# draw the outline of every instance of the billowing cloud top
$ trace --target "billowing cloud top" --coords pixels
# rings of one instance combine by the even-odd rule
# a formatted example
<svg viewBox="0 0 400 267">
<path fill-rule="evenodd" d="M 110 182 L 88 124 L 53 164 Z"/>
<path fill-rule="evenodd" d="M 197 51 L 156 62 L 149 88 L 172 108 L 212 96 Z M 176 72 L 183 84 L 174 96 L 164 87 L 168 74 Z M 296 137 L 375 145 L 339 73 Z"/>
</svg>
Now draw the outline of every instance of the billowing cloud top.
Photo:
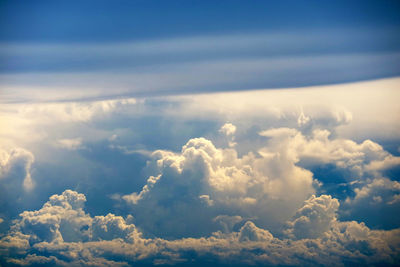
<svg viewBox="0 0 400 267">
<path fill-rule="evenodd" d="M 7 266 L 124 266 L 166 264 L 309 266 L 399 265 L 400 257 L 400 184 L 397 179 L 400 162 L 399 150 L 397 90 L 398 78 L 366 83 L 317 88 L 148 98 L 36 103 L 7 103 L 0 110 L 1 123 L 7 123 L 8 127 L 0 129 L 0 264 Z"/>
</svg>

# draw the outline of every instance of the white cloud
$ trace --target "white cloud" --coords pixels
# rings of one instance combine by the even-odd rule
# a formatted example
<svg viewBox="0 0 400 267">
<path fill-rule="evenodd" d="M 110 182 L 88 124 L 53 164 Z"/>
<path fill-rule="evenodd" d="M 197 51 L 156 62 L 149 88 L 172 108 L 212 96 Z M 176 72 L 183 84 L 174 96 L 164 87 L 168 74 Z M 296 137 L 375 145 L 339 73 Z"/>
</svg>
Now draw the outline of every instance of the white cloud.
<svg viewBox="0 0 400 267">
<path fill-rule="evenodd" d="M 400 193 L 400 183 L 396 181 L 392 181 L 386 178 L 377 178 L 360 189 L 358 188 L 355 189 L 356 194 L 354 198 L 355 202 L 375 195 L 376 194 L 381 195 L 381 191 L 393 191 L 397 193 Z M 389 197 L 395 197 L 390 195 L 389 195 Z M 390 198 L 388 201 L 391 202 Z"/>
<path fill-rule="evenodd" d="M 71 139 L 59 139 L 56 144 L 58 147 L 70 150 L 76 150 L 81 148 L 82 146 L 82 138 L 73 138 Z"/>
<path fill-rule="evenodd" d="M 299 126 L 302 130 L 320 128 L 332 131 L 336 128 L 337 133 L 344 138 L 363 140 L 368 138 L 389 139 L 398 138 L 398 130 L 400 126 L 400 108 L 396 101 L 399 97 L 399 78 L 390 79 L 337 85 L 321 86 L 289 89 L 248 91 L 180 96 L 167 98 L 173 101 L 179 101 L 182 105 L 182 109 L 167 109 L 168 113 L 175 116 L 210 119 L 216 117 L 221 118 L 222 121 L 229 121 L 235 125 L 245 125 L 249 127 L 257 125 L 261 122 L 273 128 L 287 127 L 294 128 Z"/>
<path fill-rule="evenodd" d="M 320 237 L 324 233 L 329 230 L 336 221 L 336 213 L 339 207 L 339 203 L 337 199 L 332 199 L 332 197 L 327 195 L 321 195 L 320 197 L 316 197 L 313 195 L 310 199 L 306 200 L 304 206 L 297 211 L 293 219 L 288 222 L 289 228 L 286 233 L 293 238 L 303 239 L 304 238 L 315 238 Z"/>
<path fill-rule="evenodd" d="M 220 129 L 219 131 L 224 134 L 228 136 L 231 136 L 235 134 L 236 130 L 236 126 L 231 123 L 225 123 Z"/>
<path fill-rule="evenodd" d="M 256 224 L 270 228 L 286 221 L 302 202 L 314 193 L 312 173 L 295 165 L 286 155 L 277 156 L 271 155 L 256 156 L 252 152 L 239 158 L 236 151 L 232 149 L 217 149 L 212 142 L 203 138 L 190 139 L 182 148 L 181 154 L 167 151 L 157 151 L 153 153 L 154 163 L 158 175 L 150 177 L 141 192 L 123 196 L 124 201 L 134 204 L 133 209 L 142 216 L 138 219 L 142 227 L 148 232 L 168 236 L 184 236 L 188 234 L 196 236 L 218 229 L 212 218 L 220 215 L 239 216 L 246 218 L 255 218 Z M 202 219 L 198 221 L 198 214 L 190 213 L 194 208 L 201 214 Z"/>
<path fill-rule="evenodd" d="M 400 165 L 400 157 L 396 157 L 391 155 L 385 155 L 384 159 L 382 160 L 371 160 L 371 161 L 366 167 L 367 170 L 369 171 L 373 171 L 377 172 L 389 169 L 396 166 Z"/>
<path fill-rule="evenodd" d="M 71 137 L 77 133 L 84 139 L 89 136 L 92 141 L 100 139 L 106 139 L 111 133 L 96 129 L 91 125 L 86 124 L 86 122 L 110 118 L 111 114 L 132 111 L 138 102 L 135 98 L 126 98 L 124 99 L 115 99 L 91 101 L 51 102 L 39 102 L 7 104 L 3 104 L 0 110 L 0 124 L 8 127 L 0 127 L 0 144 L 11 144 L 15 146 L 25 147 L 39 155 L 45 149 L 47 145 L 52 145 L 74 149 L 78 147 L 75 144 L 79 141 L 76 137 L 70 140 L 63 138 L 67 132 Z"/>
<path fill-rule="evenodd" d="M 364 221 L 375 228 L 386 229 L 391 229 L 399 227 L 400 217 L 397 211 L 400 209 L 400 183 L 383 177 L 379 177 L 360 184 L 360 186 L 354 189 L 355 195 L 354 197 L 347 197 L 344 206 L 346 218 L 350 216 L 360 221 Z"/>
<path fill-rule="evenodd" d="M 48 121 L 53 122 L 54 120 L 63 122 L 67 122 L 71 121 L 76 122 L 84 122 L 90 120 L 96 116 L 101 116 L 116 110 L 127 106 L 136 104 L 137 100 L 133 98 L 128 98 L 124 99 L 101 100 L 97 101 L 63 102 L 23 104 L 15 105 L 20 108 L 18 111 L 22 117 L 26 117 L 30 118 L 39 117 L 44 122 Z"/>
<path fill-rule="evenodd" d="M 297 123 L 299 127 L 301 127 L 305 126 L 310 123 L 311 119 L 310 117 L 305 115 L 302 109 L 300 113 L 300 114 L 297 120 Z"/>
<path fill-rule="evenodd" d="M 275 232 L 288 220 L 300 205 L 316 191 L 316 186 L 323 186 L 320 182 L 314 180 L 313 173 L 298 164 L 310 167 L 326 164 L 334 164 L 340 169 L 351 172 L 353 176 L 345 177 L 350 183 L 356 179 L 363 183 L 382 174 L 380 168 L 371 168 L 371 164 L 386 164 L 389 158 L 390 166 L 395 166 L 397 158 L 386 151 L 377 143 L 367 140 L 359 144 L 351 140 L 339 138 L 331 138 L 328 130 L 316 129 L 308 136 L 293 128 L 274 128 L 260 132 L 261 136 L 266 137 L 264 145 L 256 153 L 250 152 L 240 157 L 235 149 L 230 148 L 226 149 L 216 148 L 211 141 L 203 138 L 196 138 L 189 140 L 179 153 L 161 150 L 155 151 L 152 155 L 153 160 L 148 165 L 155 175 L 149 177 L 142 190 L 122 197 L 127 203 L 131 204 L 134 211 L 141 214 L 138 222 L 145 232 L 165 237 L 181 237 L 189 235 L 196 236 L 207 234 L 221 228 L 211 219 L 220 216 L 238 216 L 242 218 L 252 218 L 257 225 Z M 311 206 L 330 205 L 331 215 L 327 217 L 310 218 L 299 214 L 296 222 L 292 222 L 294 229 L 292 235 L 300 238 L 311 234 L 301 230 L 302 224 L 316 224 L 314 234 L 317 235 L 325 229 L 329 218 L 333 217 L 339 206 L 337 201 L 322 197 L 309 200 Z M 190 213 L 194 208 L 202 215 L 202 219 L 197 221 L 198 215 Z M 394 190 L 394 184 L 388 187 Z M 316 227 L 319 221 L 321 228 Z"/>
<path fill-rule="evenodd" d="M 229 147 L 234 147 L 237 143 L 233 141 L 235 140 L 236 126 L 231 123 L 225 123 L 219 130 L 219 132 L 225 135 L 228 139 L 228 143 Z"/>
<path fill-rule="evenodd" d="M 62 195 L 54 195 L 40 210 L 22 213 L 20 219 L 15 221 L 10 231 L 0 241 L 0 254 L 6 262 L 21 265 L 55 264 L 61 266 L 85 266 L 89 265 L 104 266 L 114 265 L 119 266 L 142 264 L 165 264 L 207 262 L 211 264 L 276 265 L 344 265 L 372 265 L 377 264 L 394 265 L 399 261 L 400 230 L 384 231 L 371 230 L 362 223 L 353 222 L 340 222 L 333 215 L 338 202 L 329 196 L 311 197 L 298 211 L 293 220 L 292 226 L 297 227 L 298 219 L 304 216 L 310 219 L 311 223 L 302 225 L 311 229 L 325 227 L 317 236 L 299 240 L 281 239 L 275 237 L 267 230 L 258 227 L 251 221 L 246 221 L 238 231 L 224 233 L 216 232 L 206 237 L 169 240 L 157 238 L 145 239 L 132 222 L 132 217 L 124 218 L 113 215 L 91 217 L 83 211 L 85 196 L 67 189 Z M 241 218 L 231 218 L 231 220 L 240 222 Z"/>
<path fill-rule="evenodd" d="M 15 148 L 8 150 L 0 149 L 0 181 L 3 179 L 13 179 L 13 181 L 3 181 L 9 183 L 15 183 L 22 180 L 22 185 L 25 191 L 31 191 L 34 187 L 34 182 L 31 176 L 31 167 L 35 159 L 33 154 L 29 151 L 22 148 Z"/>
<path fill-rule="evenodd" d="M 35 173 L 31 165 L 41 163 L 57 155 L 38 156 L 46 145 L 51 147 L 55 144 L 71 149 L 78 149 L 88 137 L 96 141 L 111 138 L 113 151 L 132 158 L 132 153 L 139 153 L 151 158 L 144 172 L 148 178 L 143 187 L 132 194 L 122 195 L 136 190 L 128 188 L 123 192 L 114 190 L 115 199 L 124 200 L 135 216 L 122 218 L 113 214 L 93 217 L 83 211 L 83 197 L 71 190 L 53 198 L 41 210 L 22 213 L 18 221 L 1 243 L 0 253 L 16 264 L 47 262 L 51 265 L 91 264 L 100 265 L 132 264 L 138 261 L 148 263 L 179 263 L 203 256 L 215 262 L 274 265 L 307 265 L 312 260 L 325 265 L 332 262 L 361 264 L 384 262 L 388 264 L 399 262 L 399 236 L 397 211 L 400 197 L 398 182 L 385 178 L 383 174 L 400 165 L 399 157 L 392 155 L 374 140 L 364 139 L 355 132 L 346 136 L 344 129 L 355 127 L 367 135 L 375 133 L 362 130 L 383 113 L 382 121 L 378 120 L 376 128 L 383 132 L 398 126 L 393 85 L 397 82 L 378 81 L 374 86 L 383 86 L 380 93 L 370 89 L 368 84 L 332 88 L 340 97 L 322 88 L 218 94 L 212 96 L 155 98 L 145 102 L 116 100 L 75 103 L 16 104 L 9 110 L 3 106 L 0 115 L 7 113 L 7 127 L 1 129 L 1 143 L 9 146 L 0 153 L 0 182 L 3 190 L 8 190 L 11 181 L 16 182 L 19 188 L 30 189 L 31 173 Z M 138 136 L 149 134 L 133 120 L 140 114 L 155 116 L 163 121 L 161 131 L 155 135 L 160 141 L 168 143 L 170 134 L 184 132 L 178 137 L 198 135 L 196 131 L 186 128 L 165 127 L 167 119 L 174 120 L 197 119 L 202 116 L 214 125 L 222 125 L 221 132 L 228 142 L 236 142 L 227 149 L 208 129 L 204 130 L 206 138 L 192 138 L 177 152 L 162 150 L 149 153 L 147 145 L 154 147 L 154 143 L 126 144 Z M 339 206 L 337 200 L 328 195 L 312 197 L 324 185 L 316 180 L 310 168 L 331 164 L 344 173 L 350 189 L 355 194 Z M 368 102 L 367 97 L 376 101 L 389 100 L 383 111 L 375 109 L 378 104 Z M 71 188 L 83 188 L 86 182 L 77 177 L 77 182 L 71 182 Z M 130 169 L 126 179 L 138 179 L 139 171 Z M 365 223 L 337 221 L 336 212 L 345 218 Z M 122 113 L 130 119 L 123 123 L 113 120 Z M 350 105 L 356 94 L 360 94 L 362 104 Z M 54 191 L 54 183 L 59 181 L 42 179 Z M 35 156 L 26 149 L 13 149 L 15 143 L 34 152 Z M 371 121 L 360 123 L 360 118 L 371 116 Z M 285 234 L 280 232 L 284 222 L 288 222 Z M 83 138 L 59 139 L 77 134 Z M 334 178 L 327 176 L 326 180 L 335 184 Z M 23 142 L 31 142 L 33 148 L 25 146 Z M 389 232 L 369 229 L 394 229 Z M 290 107 L 297 101 L 303 105 Z M 103 185 L 107 189 L 114 180 Z M 5 199 L 3 194 L 4 201 L 13 202 L 14 198 Z M 98 177 L 94 177 L 93 184 L 97 185 Z M 96 138 L 93 132 L 99 133 L 101 138 Z M 89 154 L 85 160 L 93 162 Z M 26 201 L 17 194 L 18 201 Z M 49 190 L 42 194 L 54 194 Z M 360 110 L 367 112 L 361 116 Z"/>
<path fill-rule="evenodd" d="M 359 144 L 349 139 L 335 138 L 330 137 L 331 133 L 327 130 L 323 129 L 316 129 L 308 136 L 295 129 L 289 128 L 276 128 L 263 131 L 259 134 L 273 139 L 269 141 L 270 146 L 260 150 L 263 154 L 273 153 L 276 151 L 281 151 L 287 154 L 295 162 L 302 161 L 306 166 L 331 163 L 335 164 L 339 168 L 346 169 L 352 171 L 353 179 L 371 176 L 379 176 L 381 171 L 399 165 L 400 163 L 400 157 L 396 157 L 387 152 L 378 144 L 370 140 L 366 140 Z"/>
</svg>

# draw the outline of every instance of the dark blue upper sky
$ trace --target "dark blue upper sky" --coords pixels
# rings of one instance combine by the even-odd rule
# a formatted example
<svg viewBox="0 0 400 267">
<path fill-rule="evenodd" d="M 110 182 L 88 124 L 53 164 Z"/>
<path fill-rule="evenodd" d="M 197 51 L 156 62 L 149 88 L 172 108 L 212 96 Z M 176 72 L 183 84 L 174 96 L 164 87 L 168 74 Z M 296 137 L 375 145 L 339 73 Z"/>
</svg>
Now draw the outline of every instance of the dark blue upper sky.
<svg viewBox="0 0 400 267">
<path fill-rule="evenodd" d="M 57 42 L 89 42 L 131 40 L 158 38 L 165 38 L 173 36 L 186 36 L 227 33 L 271 32 L 325 29 L 348 29 L 369 28 L 374 29 L 388 27 L 400 27 L 400 1 L 289 1 L 140 1 L 111 1 L 97 0 L 95 1 L 0 1 L 0 38 L 1 42 L 16 41 Z"/>
<path fill-rule="evenodd" d="M 28 89 L 34 87 L 49 88 L 54 91 L 61 87 L 83 91 L 92 96 L 148 95 L 290 87 L 332 84 L 400 76 L 400 1 L 178 1 L 24 1 L 17 1 L 0 1 L 0 91 L 16 87 Z"/>
</svg>

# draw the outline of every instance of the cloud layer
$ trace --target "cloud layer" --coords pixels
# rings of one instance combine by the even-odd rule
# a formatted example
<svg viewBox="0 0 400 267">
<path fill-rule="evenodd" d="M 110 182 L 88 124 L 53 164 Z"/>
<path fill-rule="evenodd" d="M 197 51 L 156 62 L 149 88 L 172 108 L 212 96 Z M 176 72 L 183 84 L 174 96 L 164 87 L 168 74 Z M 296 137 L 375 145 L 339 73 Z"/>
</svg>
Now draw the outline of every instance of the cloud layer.
<svg viewBox="0 0 400 267">
<path fill-rule="evenodd" d="M 133 222 L 132 215 L 125 218 L 111 214 L 91 217 L 84 210 L 85 195 L 67 189 L 60 195 L 54 195 L 37 211 L 23 212 L 12 226 L 8 234 L 0 240 L 0 252 L 3 258 L 3 263 L 22 265 L 97 266 L 124 266 L 140 264 L 209 263 L 219 264 L 306 265 L 351 265 L 378 264 L 397 265 L 399 258 L 400 230 L 376 231 L 371 230 L 362 223 L 337 221 L 335 213 L 338 207 L 338 201 L 325 195 L 308 199 L 288 224 L 289 238 L 276 238 L 269 231 L 258 227 L 248 219 L 237 231 L 227 233 L 217 232 L 203 238 L 183 238 L 170 241 L 158 238 L 144 238 Z M 304 229 L 315 228 L 319 230 L 310 236 L 304 235 Z M 300 230 L 302 236 L 295 235 Z"/>
<path fill-rule="evenodd" d="M 287 265 L 396 265 L 399 261 L 399 190 L 398 173 L 400 162 L 398 147 L 398 106 L 396 102 L 398 79 L 319 88 L 149 98 L 37 103 L 7 103 L 0 108 L 0 120 L 9 127 L 0 127 L 0 260 L 1 265 L 136 265 L 140 264 Z"/>
</svg>

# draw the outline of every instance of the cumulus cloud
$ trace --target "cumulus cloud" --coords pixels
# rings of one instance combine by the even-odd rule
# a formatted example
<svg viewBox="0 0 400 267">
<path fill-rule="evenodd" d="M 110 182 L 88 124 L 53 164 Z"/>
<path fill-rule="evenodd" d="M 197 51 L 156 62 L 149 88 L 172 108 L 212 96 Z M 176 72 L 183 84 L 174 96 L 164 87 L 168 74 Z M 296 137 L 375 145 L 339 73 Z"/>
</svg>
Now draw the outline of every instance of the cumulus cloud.
<svg viewBox="0 0 400 267">
<path fill-rule="evenodd" d="M 160 150 L 154 152 L 148 166 L 153 169 L 154 175 L 150 176 L 142 190 L 121 197 L 129 204 L 134 212 L 141 214 L 137 222 L 145 233 L 168 238 L 191 236 L 203 236 L 219 229 L 231 229 L 235 226 L 212 219 L 227 217 L 251 218 L 256 224 L 273 232 L 277 232 L 299 207 L 306 200 L 322 185 L 306 167 L 318 166 L 326 164 L 333 164 L 339 169 L 350 171 L 351 175 L 346 178 L 350 184 L 354 181 L 365 183 L 381 174 L 382 168 L 372 167 L 384 165 L 395 166 L 397 158 L 386 151 L 378 144 L 369 140 L 358 143 L 351 140 L 331 137 L 328 130 L 317 129 L 307 136 L 295 128 L 271 128 L 258 133 L 265 138 L 264 144 L 259 150 L 239 156 L 234 148 L 217 148 L 211 141 L 204 138 L 190 139 L 182 148 L 180 153 Z M 328 227 L 330 218 L 334 218 L 339 206 L 338 201 L 323 196 L 309 199 L 309 206 L 331 211 L 330 215 L 303 215 L 311 210 L 306 208 L 298 214 L 298 218 L 292 222 L 293 231 L 289 234 L 298 238 L 317 235 Z M 392 191 L 388 194 L 394 199 L 386 200 L 387 203 L 396 203 L 395 183 L 388 186 Z M 316 226 L 312 234 L 302 229 L 303 224 L 309 230 L 308 224 Z M 194 208 L 202 215 L 200 219 L 198 215 L 191 212 Z M 225 125 L 224 131 L 233 127 Z M 356 189 L 355 194 L 360 194 Z"/>
<path fill-rule="evenodd" d="M 33 180 L 31 176 L 31 168 L 34 161 L 34 155 L 29 151 L 25 149 L 21 148 L 15 148 L 8 150 L 0 149 L 0 180 L 13 179 L 16 181 L 7 181 L 7 183 L 15 183 L 18 181 L 22 181 L 22 185 L 25 191 L 29 191 L 33 189 L 34 185 Z"/>
<path fill-rule="evenodd" d="M 387 178 L 379 177 L 361 184 L 361 186 L 354 189 L 355 195 L 354 197 L 347 197 L 344 204 L 345 211 L 343 215 L 347 218 L 351 217 L 360 221 L 366 222 L 370 226 L 381 229 L 391 229 L 400 227 L 400 216 L 397 211 L 400 210 L 400 183 L 397 181 L 393 181 Z"/>
<path fill-rule="evenodd" d="M 235 138 L 235 136 L 234 136 L 236 132 L 236 126 L 231 123 L 226 123 L 220 128 L 219 132 L 225 135 L 228 139 L 228 144 L 231 148 L 232 147 L 236 145 L 236 142 L 234 142 Z"/>
<path fill-rule="evenodd" d="M 230 123 L 225 123 L 220 129 L 219 131 L 224 134 L 228 136 L 231 136 L 235 134 L 236 130 L 236 126 Z"/>
<path fill-rule="evenodd" d="M 122 217 L 111 214 L 104 216 L 99 216 L 91 217 L 83 210 L 86 199 L 85 195 L 76 192 L 71 190 L 66 190 L 60 195 L 52 195 L 39 211 L 25 211 L 19 215 L 20 219 L 11 227 L 9 236 L 2 240 L 2 245 L 6 246 L 14 241 L 14 239 L 18 240 L 19 248 L 23 249 L 28 244 L 32 245 L 43 242 L 59 244 L 65 242 L 86 242 L 92 240 L 110 240 L 116 238 L 129 239 L 129 236 L 136 233 L 136 228 L 132 225 L 127 224 Z M 132 220 L 131 216 L 126 219 Z"/>
<path fill-rule="evenodd" d="M 269 231 L 261 229 L 257 227 L 256 227 L 254 223 L 250 221 L 247 221 L 242 227 L 239 232 L 238 239 L 239 242 L 248 242 L 255 241 L 268 242 L 272 240 L 273 236 Z"/>
<path fill-rule="evenodd" d="M 272 145 L 278 137 L 280 142 L 275 142 L 274 149 L 285 150 L 295 162 L 302 161 L 304 165 L 309 167 L 313 165 L 333 163 L 339 168 L 350 170 L 353 178 L 368 177 L 373 177 L 380 174 L 380 171 L 396 166 L 400 164 L 400 157 L 396 157 L 387 152 L 378 144 L 370 140 L 366 140 L 359 144 L 352 140 L 340 138 L 330 138 L 331 133 L 325 129 L 316 129 L 308 136 L 293 128 L 277 128 L 260 132 L 260 135 L 270 138 L 274 138 L 270 142 Z M 267 147 L 261 150 L 268 154 L 271 149 Z"/>
<path fill-rule="evenodd" d="M 399 187 L 398 182 L 384 177 L 384 171 L 399 166 L 400 157 L 394 156 L 385 150 L 377 143 L 370 140 L 366 140 L 359 143 L 348 139 L 330 137 L 330 132 L 326 130 L 316 129 L 308 136 L 295 129 L 287 128 L 263 130 L 260 135 L 270 138 L 268 146 L 261 149 L 259 153 L 273 153 L 277 151 L 285 153 L 297 164 L 305 168 L 310 168 L 328 165 L 334 165 L 337 171 L 341 171 L 344 178 L 351 191 L 345 195 L 347 199 L 340 212 L 346 219 L 354 219 L 365 222 L 371 227 L 382 229 L 391 229 L 399 227 L 399 218 L 395 211 L 399 209 L 398 204 Z M 327 172 L 321 172 L 317 178 L 322 179 L 324 183 L 337 183 L 342 182 L 334 176 L 330 177 Z M 304 218 L 299 217 L 299 222 L 305 223 Z M 276 138 L 280 138 L 278 142 Z"/>
<path fill-rule="evenodd" d="M 310 123 L 311 119 L 310 117 L 305 115 L 303 111 L 302 109 L 298 117 L 297 122 L 298 126 L 301 127 L 302 127 Z"/>
<path fill-rule="evenodd" d="M 225 121 L 229 121 L 235 125 L 246 125 L 250 127 L 261 122 L 276 128 L 281 127 L 299 128 L 303 131 L 311 131 L 318 128 L 327 129 L 332 132 L 336 130 L 341 136 L 351 139 L 384 138 L 398 138 L 400 108 L 397 101 L 399 94 L 398 88 L 399 84 L 397 79 L 358 83 L 290 89 L 249 91 L 245 92 L 236 92 L 182 96 L 171 98 L 171 100 L 179 101 L 183 107 L 184 113 L 179 109 L 168 109 L 169 114 L 193 118 L 199 117 L 208 119 L 217 117 Z"/>
<path fill-rule="evenodd" d="M 124 266 L 144 264 L 205 263 L 213 264 L 288 265 L 371 265 L 375 264 L 396 265 L 399 259 L 400 230 L 384 231 L 372 231 L 362 223 L 353 222 L 341 222 L 330 216 L 337 205 L 330 196 L 310 197 L 298 211 L 294 217 L 292 226 L 296 227 L 299 215 L 311 218 L 312 223 L 303 225 L 303 227 L 313 227 L 319 224 L 326 224 L 326 229 L 313 238 L 308 237 L 298 240 L 280 239 L 271 234 L 268 230 L 257 227 L 253 222 L 247 221 L 236 231 L 227 233 L 217 232 L 205 237 L 168 240 L 157 238 L 145 238 L 132 222 L 132 217 L 123 218 L 112 214 L 92 217 L 85 213 L 83 207 L 85 196 L 74 191 L 67 190 L 60 195 L 53 195 L 40 210 L 22 213 L 19 219 L 15 221 L 10 230 L 0 241 L 0 253 L 6 264 L 27 265 L 92 266 Z M 329 216 L 329 220 L 314 220 L 324 214 Z"/>
<path fill-rule="evenodd" d="M 247 98 L 248 93 L 227 94 L 225 102 L 221 100 L 222 95 L 198 96 L 195 100 L 183 97 L 154 98 L 137 108 L 147 116 L 156 116 L 154 120 L 143 119 L 151 128 L 143 128 L 135 119 L 138 102 L 118 100 L 68 103 L 20 104 L 13 112 L 26 119 L 24 128 L 20 128 L 24 138 L 14 139 L 10 146 L 25 140 L 33 146 L 19 145 L 30 149 L 3 149 L 0 155 L 0 190 L 2 230 L 12 224 L 9 233 L 3 232 L 0 248 L 0 264 L 65 265 L 117 265 L 183 263 L 195 261 L 218 264 L 303 265 L 317 264 L 328 265 L 397 264 L 399 260 L 399 211 L 400 195 L 399 186 L 392 176 L 400 164 L 399 157 L 388 152 L 374 139 L 344 137 L 341 131 L 359 122 L 360 116 L 350 105 L 331 106 L 324 103 L 291 107 L 293 94 L 295 99 L 305 92 L 310 96 L 322 94 L 330 99 L 328 92 L 299 89 L 302 93 L 284 90 L 275 93 L 263 92 Z M 86 191 L 91 206 L 87 209 L 92 214 L 108 214 L 103 216 L 90 216 L 84 209 L 85 196 L 71 190 L 54 196 L 39 210 L 22 212 L 15 222 L 11 223 L 8 208 L 16 211 L 37 209 L 38 202 L 30 203 L 21 196 L 29 191 L 32 174 L 37 184 L 35 195 L 47 196 L 66 188 Z M 74 158 L 73 164 L 87 165 L 88 169 L 80 170 L 59 179 L 47 179 L 66 167 L 60 162 L 67 154 Z M 327 165 L 344 177 L 342 181 L 328 172 L 314 170 Z M 331 190 L 323 183 L 345 184 L 348 191 Z M 93 149 L 79 149 L 88 137 L 92 138 Z M 59 159 L 52 153 L 57 146 L 72 151 L 63 151 Z M 121 111 L 128 120 L 113 120 Z M 179 121 L 179 127 L 164 127 L 174 120 Z M 54 172 L 47 170 L 49 161 L 58 168 Z M 2 128 L 2 136 L 14 136 L 9 130 Z M 32 205 L 17 209 L 17 201 Z M 51 173 L 40 180 L 36 172 Z M 37 143 L 36 134 L 49 143 Z M 200 116 L 208 117 L 203 124 L 197 123 Z M 132 162 L 137 154 L 143 155 L 140 161 Z M 121 171 L 115 170 L 125 164 L 130 166 Z M 78 133 L 79 138 L 65 139 Z M 99 139 L 107 149 L 97 145 Z M 182 137 L 189 141 L 182 146 Z M 241 98 L 254 105 L 244 104 Z M 212 103 L 205 106 L 204 99 Z M 113 202 L 106 198 L 112 194 Z M 191 138 L 204 135 L 208 138 Z M 53 127 L 56 120 L 59 127 Z M 147 159 L 147 166 L 142 170 Z"/>
<path fill-rule="evenodd" d="M 217 149 L 211 141 L 203 138 L 190 139 L 182 148 L 180 153 L 159 150 L 153 153 L 154 167 L 159 175 L 150 177 L 141 192 L 123 196 L 124 200 L 131 204 L 134 211 L 142 216 L 136 219 L 146 232 L 166 237 L 200 236 L 218 229 L 218 225 L 212 219 L 220 215 L 235 216 L 240 216 L 244 218 L 254 218 L 255 222 L 264 227 L 273 228 L 288 219 L 298 206 L 314 192 L 312 173 L 295 165 L 293 161 L 282 154 L 263 154 L 259 156 L 252 153 L 239 157 L 234 149 Z M 193 208 L 203 216 L 192 213 Z"/>
<path fill-rule="evenodd" d="M 336 222 L 336 213 L 339 207 L 339 203 L 337 199 L 332 199 L 332 197 L 327 195 L 323 195 L 319 197 L 313 195 L 310 199 L 306 200 L 304 206 L 297 211 L 293 219 L 288 222 L 289 228 L 286 233 L 293 238 L 301 239 L 306 238 L 316 238 L 331 228 L 332 224 Z"/>
</svg>

